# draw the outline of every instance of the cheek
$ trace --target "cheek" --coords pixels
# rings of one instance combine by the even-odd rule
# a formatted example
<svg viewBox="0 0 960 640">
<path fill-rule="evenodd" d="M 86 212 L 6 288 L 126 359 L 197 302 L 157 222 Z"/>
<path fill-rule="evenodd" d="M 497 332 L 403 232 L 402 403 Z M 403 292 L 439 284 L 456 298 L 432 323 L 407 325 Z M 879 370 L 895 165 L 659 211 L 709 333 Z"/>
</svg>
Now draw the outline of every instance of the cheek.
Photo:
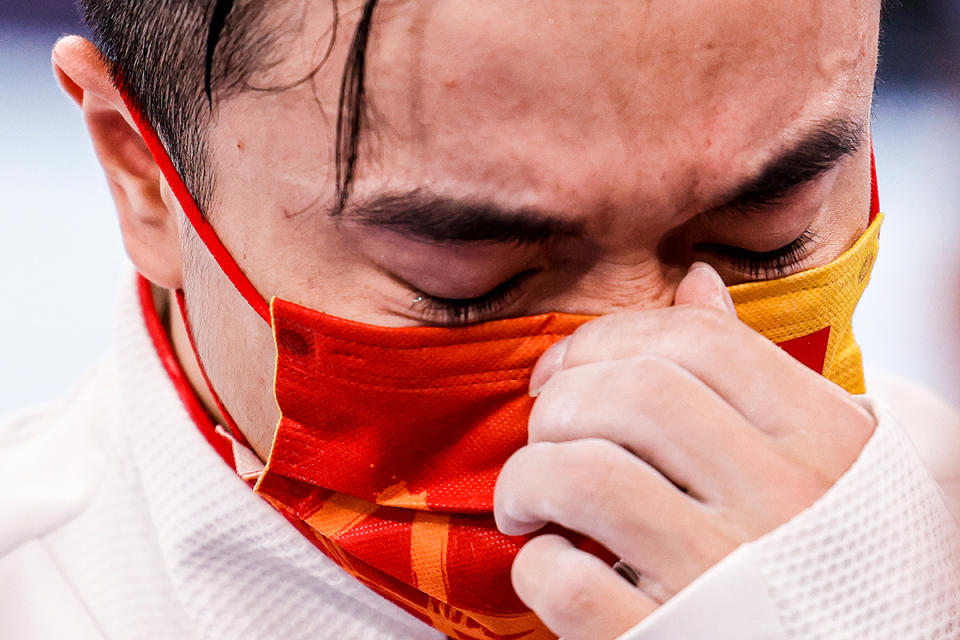
<svg viewBox="0 0 960 640">
<path fill-rule="evenodd" d="M 869 145 L 865 145 L 864 149 L 842 166 L 838 174 L 833 188 L 827 196 L 817 221 L 819 229 L 814 230 L 824 239 L 811 266 L 824 265 L 839 257 L 861 237 L 869 225 L 872 195 L 871 150 Z"/>
<path fill-rule="evenodd" d="M 187 269 L 185 293 L 198 349 L 211 383 L 233 419 L 261 457 L 266 459 L 279 416 L 273 394 L 273 378 L 275 362 L 275 350 L 271 329 L 244 300 L 206 252 L 198 252 L 195 260 L 190 260 Z"/>
<path fill-rule="evenodd" d="M 832 215 L 831 221 L 841 228 L 859 232 L 858 235 L 865 231 L 869 223 L 872 205 L 872 144 L 866 144 L 863 149 L 844 166 L 838 176 L 835 186 L 827 200 L 826 208 Z"/>
</svg>

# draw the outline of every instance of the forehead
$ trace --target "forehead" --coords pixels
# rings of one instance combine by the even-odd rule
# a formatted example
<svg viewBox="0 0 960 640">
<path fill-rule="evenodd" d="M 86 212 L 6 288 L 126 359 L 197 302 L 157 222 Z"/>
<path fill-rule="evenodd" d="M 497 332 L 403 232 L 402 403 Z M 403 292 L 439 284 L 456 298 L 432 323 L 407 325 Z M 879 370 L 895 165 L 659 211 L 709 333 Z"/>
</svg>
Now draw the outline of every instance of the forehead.
<svg viewBox="0 0 960 640">
<path fill-rule="evenodd" d="M 869 109 L 878 34 L 879 0 L 634 0 L 617 2 L 594 0 L 410 0 L 379 3 L 367 57 L 367 85 L 371 116 L 365 128 L 356 192 L 385 188 L 407 189 L 427 184 L 437 190 L 563 210 L 565 203 L 592 206 L 694 207 L 760 166 L 806 128 L 832 118 L 865 118 Z M 337 100 L 341 55 L 335 55 L 313 90 L 326 115 L 318 119 L 311 111 L 315 98 L 301 93 L 276 101 L 316 140 L 313 148 L 332 149 L 330 115 Z M 304 26 L 304 48 L 322 49 L 329 30 L 329 13 L 317 12 Z M 344 55 L 352 22 L 345 20 L 337 46 Z M 296 151 L 280 150 L 273 136 L 269 145 L 289 164 Z M 281 65 L 273 73 L 301 72 Z M 269 108 L 260 117 L 278 121 Z M 305 57 L 290 56 L 294 67 Z"/>
<path fill-rule="evenodd" d="M 719 0 L 649 0 L 622 2 L 437 0 L 429 2 L 404 2 L 383 10 L 369 60 L 371 102 L 382 118 L 381 154 L 391 159 L 390 166 L 410 172 L 409 181 L 471 181 L 472 187 L 503 191 L 556 193 L 603 185 L 613 199 L 622 184 L 628 190 L 640 180 L 655 199 L 664 197 L 649 185 L 687 180 L 690 188 L 722 177 L 733 161 L 747 171 L 761 163 L 804 127 L 830 117 L 851 116 L 869 103 L 876 42 L 875 2 Z"/>
</svg>

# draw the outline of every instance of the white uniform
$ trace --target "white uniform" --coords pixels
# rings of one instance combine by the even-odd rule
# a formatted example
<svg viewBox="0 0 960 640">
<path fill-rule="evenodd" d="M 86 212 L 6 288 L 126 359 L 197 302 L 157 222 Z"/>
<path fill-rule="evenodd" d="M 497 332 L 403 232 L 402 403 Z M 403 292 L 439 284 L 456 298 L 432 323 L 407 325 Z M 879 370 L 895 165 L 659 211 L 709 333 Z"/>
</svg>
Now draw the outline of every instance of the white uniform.
<svg viewBox="0 0 960 640">
<path fill-rule="evenodd" d="M 250 490 L 208 445 L 190 419 L 161 364 L 143 322 L 132 276 L 119 299 L 116 347 L 63 401 L 0 422 L 0 467 L 6 484 L 0 494 L 0 639 L 265 639 L 297 640 L 443 637 L 350 578 Z M 867 396 L 861 402 L 880 420 L 878 430 L 850 471 L 820 501 L 777 530 L 736 551 L 623 637 L 629 640 L 699 638 L 718 640 L 817 638 L 897 639 L 960 638 L 960 553 L 954 524 L 942 495 L 960 496 L 960 417 L 924 391 L 887 380 L 875 383 L 893 409 Z M 910 444 L 901 424 L 918 446 Z"/>
</svg>

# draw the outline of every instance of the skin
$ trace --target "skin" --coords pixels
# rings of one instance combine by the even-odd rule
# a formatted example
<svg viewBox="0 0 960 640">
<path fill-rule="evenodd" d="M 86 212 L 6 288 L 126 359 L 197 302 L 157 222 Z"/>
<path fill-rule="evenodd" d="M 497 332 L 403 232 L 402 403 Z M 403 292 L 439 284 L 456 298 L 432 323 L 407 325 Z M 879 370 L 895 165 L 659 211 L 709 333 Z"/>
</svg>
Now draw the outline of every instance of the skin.
<svg viewBox="0 0 960 640">
<path fill-rule="evenodd" d="M 550 520 L 600 540 L 641 572 L 636 589 L 601 563 L 552 536 L 539 536 L 518 555 L 513 576 L 518 595 L 564 638 L 611 638 L 623 632 L 743 542 L 763 535 L 816 500 L 848 468 L 872 433 L 874 421 L 841 390 L 807 370 L 735 319 L 724 286 L 752 277 L 721 256 L 698 254 L 693 245 L 709 241 L 764 252 L 786 245 L 808 228 L 819 238 L 787 272 L 826 264 L 846 250 L 865 228 L 869 203 L 869 144 L 781 202 L 751 214 L 717 208 L 719 201 L 817 122 L 839 117 L 869 123 L 881 3 L 874 1 L 651 0 L 647 2 L 531 2 L 435 0 L 384 4 L 377 13 L 368 63 L 370 96 L 376 116 L 362 141 L 354 201 L 382 192 L 427 189 L 444 195 L 535 209 L 583 226 L 584 235 L 535 245 L 429 243 L 325 215 L 334 195 L 333 128 L 346 36 L 336 42 L 329 62 L 313 80 L 282 92 L 248 92 L 217 102 L 217 119 L 206 132 L 218 180 L 209 219 L 260 292 L 351 319 L 393 327 L 439 322 L 416 297 L 477 297 L 525 269 L 540 269 L 503 308 L 477 320 L 552 310 L 603 315 L 545 354 L 531 384 L 538 397 L 530 425 L 530 444 L 509 460 L 496 489 L 496 517 L 505 533 L 533 532 Z M 267 456 L 278 415 L 272 392 L 274 348 L 270 330 L 241 299 L 185 224 L 179 206 L 140 139 L 92 44 L 75 36 L 58 42 L 53 59 L 60 82 L 81 108 L 114 195 L 127 250 L 137 266 L 160 290 L 184 289 L 202 360 L 228 409 L 262 458 Z M 331 17 L 327 3 L 278 3 L 270 18 L 304 25 L 276 42 L 284 61 L 251 79 L 253 85 L 280 86 L 305 76 L 325 48 Z M 177 351 L 201 396 L 210 401 L 175 313 L 169 324 Z M 355 13 L 344 12 L 341 34 L 352 30 Z"/>
</svg>

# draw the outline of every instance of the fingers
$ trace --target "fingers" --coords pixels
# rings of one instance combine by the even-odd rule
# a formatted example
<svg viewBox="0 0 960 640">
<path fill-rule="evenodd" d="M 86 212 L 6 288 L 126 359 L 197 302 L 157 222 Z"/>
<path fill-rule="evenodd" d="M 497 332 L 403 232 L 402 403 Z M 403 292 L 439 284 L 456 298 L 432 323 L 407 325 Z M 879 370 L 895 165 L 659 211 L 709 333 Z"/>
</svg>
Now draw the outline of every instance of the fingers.
<svg viewBox="0 0 960 640">
<path fill-rule="evenodd" d="M 762 336 L 723 311 L 701 306 L 684 306 L 640 312 L 615 314 L 593 320 L 547 351 L 538 364 L 531 379 L 531 390 L 539 390 L 556 372 L 592 363 L 641 356 L 655 357 L 672 361 L 698 378 L 758 428 L 772 435 L 783 435 L 801 429 L 813 429 L 836 423 L 858 424 L 865 433 L 849 434 L 854 444 L 866 442 L 872 423 L 869 417 L 845 392 L 796 361 Z"/>
<path fill-rule="evenodd" d="M 570 542 L 560 536 L 542 535 L 528 542 L 520 551 L 513 565 L 512 572 L 513 585 L 520 599 L 537 614 L 552 631 L 566 640 L 602 640 L 618 638 L 657 608 L 658 603 L 628 583 L 598 558 L 575 548 Z"/>
<path fill-rule="evenodd" d="M 675 296 L 674 305 L 700 305 L 714 308 L 725 311 L 733 317 L 738 316 L 729 292 L 722 279 L 713 267 L 706 263 L 696 262 L 690 268 L 687 274 L 679 283 Z"/>
<path fill-rule="evenodd" d="M 544 354 L 531 377 L 531 395 L 538 396 L 529 422 L 529 444 L 509 458 L 499 477 L 493 499 L 498 527 L 507 534 L 526 534 L 551 521 L 593 539 L 640 571 L 639 587 L 633 590 L 607 566 L 554 536 L 540 536 L 524 547 L 514 566 L 514 585 L 521 598 L 557 633 L 569 638 L 617 637 L 741 544 L 766 533 L 814 502 L 850 466 L 876 424 L 845 392 L 804 366 L 735 318 L 727 290 L 712 268 L 693 267 L 677 291 L 674 308 L 605 316 L 588 323 Z"/>
<path fill-rule="evenodd" d="M 654 467 L 671 481 L 702 502 L 719 505 L 753 492 L 767 474 L 767 461 L 762 455 L 769 447 L 768 438 L 749 424 L 743 417 L 700 381 L 674 363 L 660 358 L 639 357 L 585 365 L 560 372 L 544 387 L 533 409 L 529 422 L 529 442 L 559 442 L 598 438 L 617 443 Z"/>
<path fill-rule="evenodd" d="M 624 449 L 606 440 L 590 439 L 559 443 L 538 443 L 524 447 L 508 460 L 500 475 L 495 489 L 494 512 L 498 527 L 510 536 L 533 532 L 547 522 L 554 522 L 592 538 L 636 568 L 644 575 L 673 592 L 679 591 L 704 570 L 717 562 L 740 543 L 743 534 L 726 530 L 720 518 L 695 500 L 678 489 L 653 468 Z"/>
<path fill-rule="evenodd" d="M 646 462 L 671 482 L 719 515 L 738 519 L 747 538 L 757 537 L 811 504 L 831 486 L 833 478 L 821 470 L 819 464 L 834 465 L 829 439 L 804 438 L 805 432 L 796 437 L 772 438 L 758 430 L 707 386 L 674 363 L 659 358 L 641 357 L 578 366 L 558 373 L 545 386 L 535 404 L 529 422 L 529 442 L 563 442 L 599 438 L 615 443 Z"/>
<path fill-rule="evenodd" d="M 574 334 L 551 347 L 544 355 L 532 374 L 531 389 L 541 388 L 557 371 L 592 363 L 641 356 L 657 357 L 672 361 L 689 371 L 724 398 L 749 419 L 766 418 L 782 386 L 808 382 L 798 379 L 810 372 L 797 362 L 782 362 L 784 370 L 774 381 L 768 378 L 765 365 L 770 359 L 778 359 L 778 348 L 723 311 L 701 306 L 683 306 L 637 312 L 628 312 L 600 317 L 580 327 Z M 776 397 L 767 402 L 750 400 L 751 396 L 769 396 L 776 391 Z M 742 387 L 751 388 L 745 399 Z"/>
</svg>

